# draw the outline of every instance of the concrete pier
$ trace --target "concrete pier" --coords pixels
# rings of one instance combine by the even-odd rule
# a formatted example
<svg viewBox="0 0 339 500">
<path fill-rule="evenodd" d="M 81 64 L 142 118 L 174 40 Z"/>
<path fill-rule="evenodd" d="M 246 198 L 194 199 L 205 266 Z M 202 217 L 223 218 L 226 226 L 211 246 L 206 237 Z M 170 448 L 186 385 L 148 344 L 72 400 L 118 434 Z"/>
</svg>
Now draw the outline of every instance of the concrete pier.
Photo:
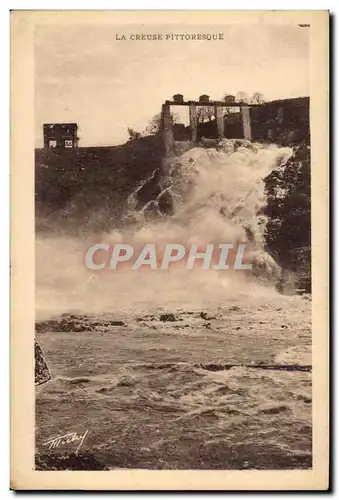
<svg viewBox="0 0 339 500">
<path fill-rule="evenodd" d="M 219 106 L 215 106 L 215 113 L 217 128 L 218 137 L 221 138 L 225 137 L 224 136 L 224 123 L 223 108 Z"/>
<path fill-rule="evenodd" d="M 241 113 L 242 117 L 243 129 L 244 138 L 251 141 L 252 137 L 251 129 L 250 110 L 248 104 L 242 104 L 241 107 Z"/>
<path fill-rule="evenodd" d="M 194 103 L 189 103 L 189 117 L 191 132 L 191 141 L 195 143 L 197 140 L 197 128 L 198 122 L 197 124 L 196 104 Z"/>
</svg>

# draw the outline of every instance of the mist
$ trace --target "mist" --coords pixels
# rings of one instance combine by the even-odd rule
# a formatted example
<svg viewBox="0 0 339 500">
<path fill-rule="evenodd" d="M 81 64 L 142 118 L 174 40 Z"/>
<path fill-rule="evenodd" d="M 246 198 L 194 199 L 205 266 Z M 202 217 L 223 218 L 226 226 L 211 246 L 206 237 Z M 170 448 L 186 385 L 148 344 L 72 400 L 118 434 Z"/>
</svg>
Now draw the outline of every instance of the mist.
<svg viewBox="0 0 339 500">
<path fill-rule="evenodd" d="M 264 179 L 273 170 L 286 161 L 292 155 L 292 149 L 272 145 L 266 146 L 242 140 L 225 140 L 220 142 L 219 149 L 193 148 L 170 162 L 165 175 L 159 179 L 160 191 L 158 195 L 141 206 L 138 201 L 138 192 L 150 179 L 145 179 L 126 199 L 123 227 L 120 221 L 112 219 L 110 230 L 102 233 L 87 231 L 77 237 L 64 234 L 62 226 L 51 228 L 51 233 L 36 233 L 36 312 L 38 319 L 44 319 L 64 312 L 107 313 L 114 311 L 128 311 L 151 310 L 157 308 L 198 308 L 208 304 L 215 306 L 234 300 L 250 301 L 254 297 L 277 294 L 274 285 L 281 270 L 266 250 L 264 237 L 266 222 L 263 212 L 266 203 Z M 161 252 L 167 243 L 179 243 L 188 248 L 194 242 L 201 250 L 209 244 L 246 244 L 248 261 L 253 264 L 253 272 L 203 270 L 198 266 L 191 270 L 185 269 L 182 263 L 172 264 L 168 270 L 150 270 L 146 266 L 136 271 L 125 265 L 116 270 L 90 271 L 85 264 L 85 255 L 90 246 L 97 243 L 107 243 L 111 245 L 122 242 L 131 244 L 136 251 L 148 243 L 155 244 Z M 162 209 L 164 197 L 171 199 L 171 214 Z"/>
</svg>

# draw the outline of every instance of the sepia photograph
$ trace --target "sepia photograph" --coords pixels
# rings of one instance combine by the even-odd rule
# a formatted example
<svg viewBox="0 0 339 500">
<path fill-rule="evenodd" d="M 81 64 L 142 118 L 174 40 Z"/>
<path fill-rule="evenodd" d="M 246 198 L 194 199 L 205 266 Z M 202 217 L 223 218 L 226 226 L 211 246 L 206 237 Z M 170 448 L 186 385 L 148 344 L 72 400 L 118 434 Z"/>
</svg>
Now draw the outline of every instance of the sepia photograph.
<svg viewBox="0 0 339 500">
<path fill-rule="evenodd" d="M 311 122 L 313 105 L 319 107 L 312 79 L 312 35 L 316 34 L 318 19 L 325 32 L 328 27 L 328 12 L 291 15 L 267 11 L 266 16 L 222 12 L 212 17 L 167 12 L 167 18 L 146 12 L 115 19 L 114 12 L 64 17 L 56 11 L 36 16 L 31 34 L 32 128 L 28 134 L 33 162 L 31 188 L 34 256 L 32 261 L 34 334 L 31 339 L 34 379 L 25 385 L 34 395 L 31 461 L 34 473 L 61 471 L 192 471 L 285 472 L 317 470 L 314 427 L 315 416 L 314 385 L 326 372 L 326 283 L 314 278 L 326 264 L 315 266 L 314 223 L 323 227 L 320 256 L 326 254 L 326 191 L 327 159 L 314 171 L 316 132 Z M 327 418 L 321 421 L 323 460 L 327 463 Z M 317 324 L 317 345 L 314 349 L 314 308 L 325 320 Z M 326 80 L 328 70 L 326 58 L 317 70 Z M 326 412 L 326 385 L 319 406 Z M 314 355 L 321 356 L 315 377 Z M 237 489 L 247 489 L 240 474 Z M 326 135 L 327 120 L 325 100 L 323 124 Z M 322 484 L 326 489 L 326 465 Z"/>
</svg>

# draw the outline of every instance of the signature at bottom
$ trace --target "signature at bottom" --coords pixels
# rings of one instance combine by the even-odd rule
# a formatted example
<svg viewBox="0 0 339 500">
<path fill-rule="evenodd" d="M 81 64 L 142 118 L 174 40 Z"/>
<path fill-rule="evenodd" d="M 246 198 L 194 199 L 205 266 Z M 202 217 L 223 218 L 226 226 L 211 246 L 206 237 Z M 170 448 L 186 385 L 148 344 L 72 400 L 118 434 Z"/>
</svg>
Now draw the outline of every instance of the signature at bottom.
<svg viewBox="0 0 339 500">
<path fill-rule="evenodd" d="M 58 436 L 43 443 L 44 446 L 49 446 L 48 450 L 49 449 L 56 448 L 60 445 L 67 444 L 75 442 L 79 442 L 78 446 L 76 450 L 75 454 L 78 454 L 80 448 L 85 438 L 88 433 L 87 429 L 83 435 L 79 435 L 75 432 L 65 434 L 61 436 Z"/>
</svg>

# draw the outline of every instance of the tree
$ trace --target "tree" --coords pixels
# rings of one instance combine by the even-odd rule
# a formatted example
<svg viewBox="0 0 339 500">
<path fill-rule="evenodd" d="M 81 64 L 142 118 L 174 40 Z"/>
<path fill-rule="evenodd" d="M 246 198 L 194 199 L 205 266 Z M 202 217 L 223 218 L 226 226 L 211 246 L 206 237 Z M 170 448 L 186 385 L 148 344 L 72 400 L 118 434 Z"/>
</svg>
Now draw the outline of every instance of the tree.
<svg viewBox="0 0 339 500">
<path fill-rule="evenodd" d="M 148 124 L 146 128 L 146 134 L 149 135 L 154 135 L 158 133 L 161 128 L 161 115 L 160 113 L 153 116 L 153 117 Z"/>
<path fill-rule="evenodd" d="M 133 140 L 140 139 L 142 137 L 142 133 L 140 132 L 135 131 L 134 129 L 129 127 L 127 130 L 129 136 L 129 140 Z"/>
<path fill-rule="evenodd" d="M 215 115 L 215 111 L 214 106 L 197 106 L 196 113 L 198 121 L 198 122 L 202 123 L 207 120 L 212 122 L 212 120 Z"/>
<path fill-rule="evenodd" d="M 162 118 L 161 113 L 155 114 L 147 126 L 144 135 L 155 135 L 161 130 L 162 126 Z M 178 123 L 179 119 L 178 115 L 175 113 L 171 113 L 172 120 L 174 124 Z"/>
<path fill-rule="evenodd" d="M 250 103 L 255 104 L 261 104 L 265 103 L 265 102 L 263 94 L 259 93 L 260 92 L 255 92 L 252 96 L 250 100 Z"/>
</svg>

